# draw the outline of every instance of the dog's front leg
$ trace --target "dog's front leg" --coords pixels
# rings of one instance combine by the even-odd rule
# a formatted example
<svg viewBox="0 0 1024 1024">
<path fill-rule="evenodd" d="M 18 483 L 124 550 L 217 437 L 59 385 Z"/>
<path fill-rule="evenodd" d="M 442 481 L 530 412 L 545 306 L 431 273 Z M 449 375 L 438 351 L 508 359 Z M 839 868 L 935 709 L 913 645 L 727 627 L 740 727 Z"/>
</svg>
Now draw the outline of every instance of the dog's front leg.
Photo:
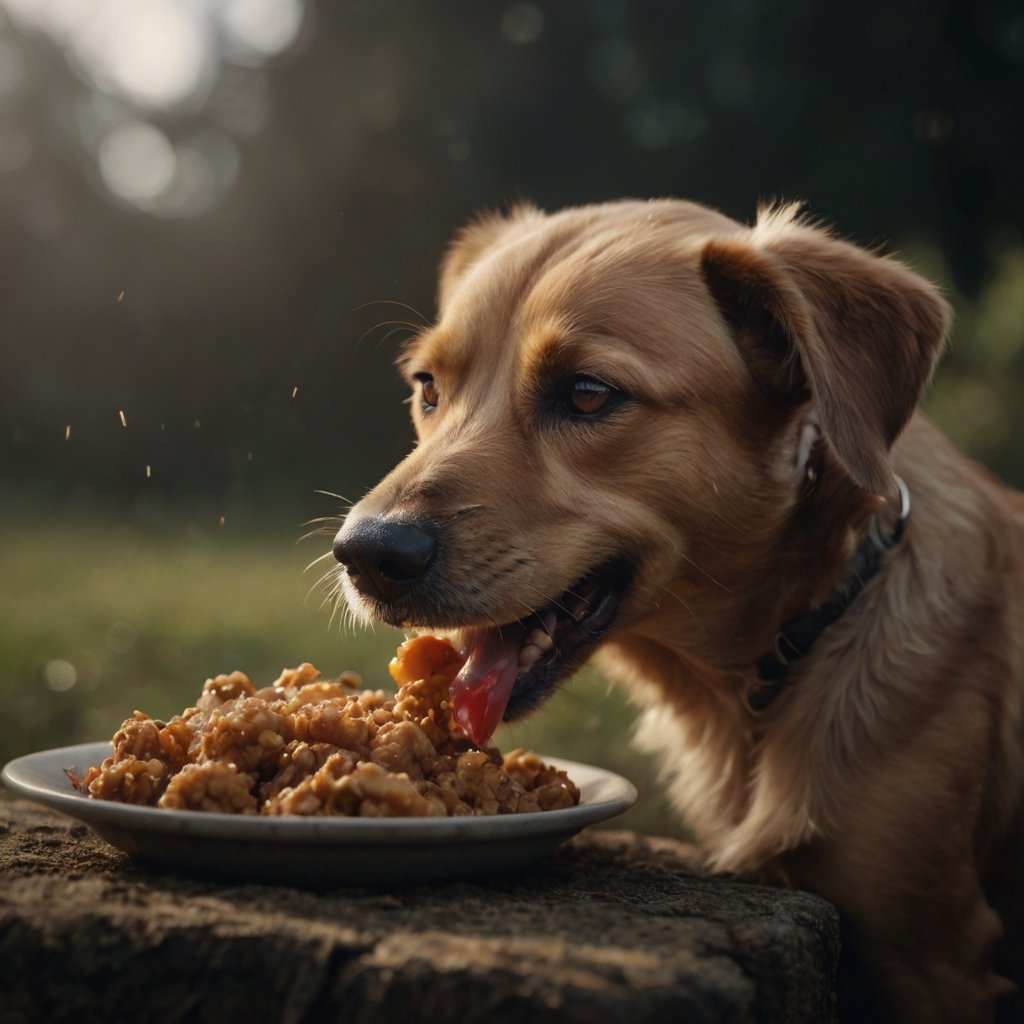
<svg viewBox="0 0 1024 1024">
<path fill-rule="evenodd" d="M 881 1008 L 882 1019 L 903 1024 L 989 1024 L 994 1020 L 998 1000 L 1014 987 L 991 969 L 992 954 L 1002 932 L 1001 920 L 985 899 L 976 874 L 970 841 L 958 841 L 969 832 L 962 823 L 943 817 L 941 824 L 924 826 L 929 836 L 921 835 L 921 821 L 902 815 L 897 807 L 864 808 L 873 822 L 853 820 L 841 834 L 827 840 L 819 840 L 782 858 L 790 883 L 816 892 L 833 902 L 843 914 L 847 944 L 840 1003 L 853 1007 L 870 1007 L 865 1017 L 854 1012 L 849 1019 L 875 1021 L 874 1006 Z M 850 986 L 868 985 L 870 992 L 850 991 Z"/>
</svg>

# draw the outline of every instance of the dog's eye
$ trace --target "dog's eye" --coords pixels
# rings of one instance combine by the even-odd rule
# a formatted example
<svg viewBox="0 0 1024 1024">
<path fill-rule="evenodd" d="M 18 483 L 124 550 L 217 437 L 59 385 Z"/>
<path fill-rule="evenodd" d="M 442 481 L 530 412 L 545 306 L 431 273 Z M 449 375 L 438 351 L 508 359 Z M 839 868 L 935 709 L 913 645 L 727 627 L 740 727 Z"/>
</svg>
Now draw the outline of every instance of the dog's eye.
<svg viewBox="0 0 1024 1024">
<path fill-rule="evenodd" d="M 567 383 L 564 399 L 569 412 L 574 415 L 588 417 L 597 415 L 610 409 L 621 392 L 609 385 L 593 377 L 579 375 L 571 378 Z"/>
<path fill-rule="evenodd" d="M 420 398 L 424 412 L 432 412 L 436 407 L 439 401 L 439 392 L 433 377 L 429 374 L 425 373 L 416 373 L 415 380 L 420 384 Z"/>
</svg>

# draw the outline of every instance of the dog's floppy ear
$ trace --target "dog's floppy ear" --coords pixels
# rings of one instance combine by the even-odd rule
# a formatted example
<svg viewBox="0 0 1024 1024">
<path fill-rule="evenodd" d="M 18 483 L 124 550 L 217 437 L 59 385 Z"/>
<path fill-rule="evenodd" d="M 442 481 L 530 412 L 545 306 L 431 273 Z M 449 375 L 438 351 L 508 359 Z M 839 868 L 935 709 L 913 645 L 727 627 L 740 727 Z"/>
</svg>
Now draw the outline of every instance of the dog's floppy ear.
<svg viewBox="0 0 1024 1024">
<path fill-rule="evenodd" d="M 887 453 L 910 417 L 932 373 L 948 327 L 950 310 L 935 288 L 891 258 L 877 256 L 795 219 L 795 207 L 762 213 L 756 227 L 744 233 L 708 242 L 702 252 L 703 276 L 757 382 L 779 402 L 797 404 L 813 399 L 823 432 L 855 482 L 874 494 L 891 494 L 893 480 Z"/>
<path fill-rule="evenodd" d="M 543 217 L 543 213 L 529 203 L 515 205 L 506 215 L 496 212 L 490 212 L 480 215 L 457 233 L 449 245 L 441 265 L 438 295 L 438 305 L 441 310 L 447 304 L 457 281 L 512 229 L 527 220 Z"/>
</svg>

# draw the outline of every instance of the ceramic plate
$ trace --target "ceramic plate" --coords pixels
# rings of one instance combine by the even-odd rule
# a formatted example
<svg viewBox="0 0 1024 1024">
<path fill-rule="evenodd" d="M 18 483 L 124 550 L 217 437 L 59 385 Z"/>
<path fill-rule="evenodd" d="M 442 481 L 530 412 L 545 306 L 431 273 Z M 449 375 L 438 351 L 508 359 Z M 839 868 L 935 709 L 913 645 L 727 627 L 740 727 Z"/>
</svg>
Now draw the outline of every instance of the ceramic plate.
<svg viewBox="0 0 1024 1024">
<path fill-rule="evenodd" d="M 228 878 L 329 886 L 412 882 L 510 871 L 535 861 L 584 828 L 624 812 L 636 801 L 636 789 L 626 779 L 598 767 L 546 757 L 545 762 L 566 771 L 582 792 L 578 807 L 544 812 L 481 817 L 368 819 L 332 817 L 261 817 L 148 808 L 91 799 L 73 789 L 65 769 L 80 775 L 110 754 L 109 742 L 100 742 L 48 750 L 13 760 L 3 768 L 2 781 L 15 793 L 79 819 L 107 841 L 142 862 L 164 868 Z"/>
</svg>

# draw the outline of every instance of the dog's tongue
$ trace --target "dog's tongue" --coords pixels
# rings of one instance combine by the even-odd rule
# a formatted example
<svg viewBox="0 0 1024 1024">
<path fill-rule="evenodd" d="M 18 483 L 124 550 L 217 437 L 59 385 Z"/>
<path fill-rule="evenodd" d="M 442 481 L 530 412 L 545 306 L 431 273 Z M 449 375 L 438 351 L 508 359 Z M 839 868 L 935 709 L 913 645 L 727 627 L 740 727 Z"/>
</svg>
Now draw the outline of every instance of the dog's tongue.
<svg viewBox="0 0 1024 1024">
<path fill-rule="evenodd" d="M 453 713 L 456 721 L 478 747 L 485 748 L 501 720 L 510 698 L 519 669 L 517 665 L 521 645 L 523 641 L 523 629 L 513 626 L 501 628 L 473 629 L 466 636 L 466 662 L 451 684 L 450 695 Z"/>
</svg>

